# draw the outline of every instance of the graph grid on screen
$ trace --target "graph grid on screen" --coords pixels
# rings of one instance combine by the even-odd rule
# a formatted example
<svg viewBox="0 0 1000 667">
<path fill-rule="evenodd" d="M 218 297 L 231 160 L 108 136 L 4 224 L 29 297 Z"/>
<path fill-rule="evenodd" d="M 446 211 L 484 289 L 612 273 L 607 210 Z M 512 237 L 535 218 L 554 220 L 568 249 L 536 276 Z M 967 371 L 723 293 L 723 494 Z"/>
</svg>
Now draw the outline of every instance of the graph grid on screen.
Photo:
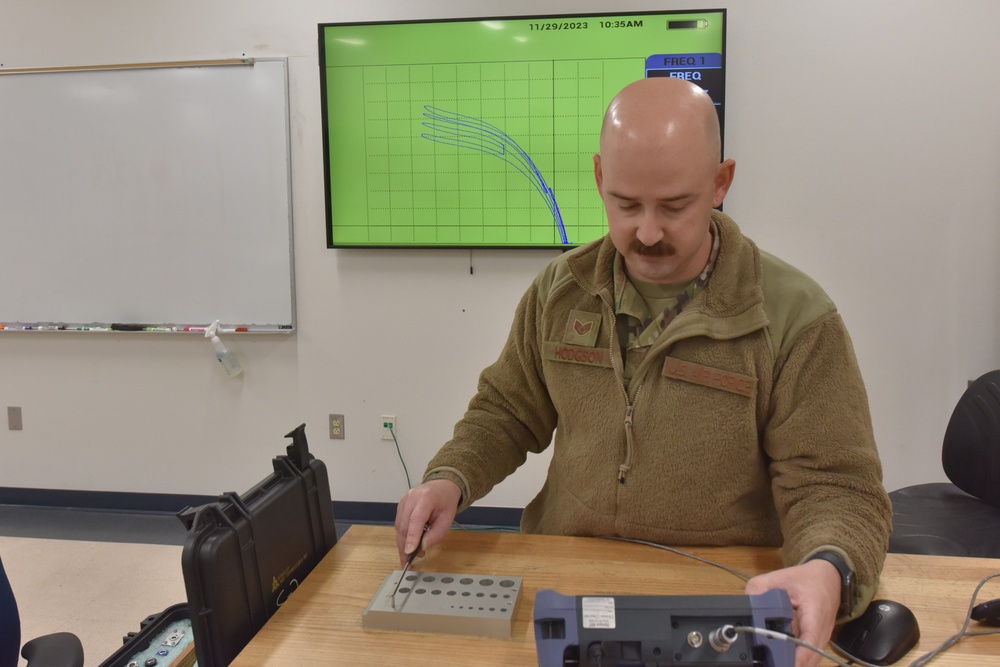
<svg viewBox="0 0 1000 667">
<path fill-rule="evenodd" d="M 705 39 L 705 30 L 667 31 L 665 14 L 614 17 L 543 18 L 321 26 L 326 137 L 328 244 L 333 247 L 571 247 L 600 237 L 608 230 L 604 210 L 594 183 L 593 156 L 598 150 L 600 127 L 609 101 L 625 84 L 640 78 L 693 70 L 690 62 L 649 74 L 651 56 L 712 53 L 721 57 L 702 69 L 721 69 L 722 25 L 711 36 L 718 48 L 708 52 L 703 44 L 684 45 L 682 37 Z M 631 42 L 643 32 L 656 42 L 637 46 Z M 623 28 L 605 28 L 620 22 Z"/>
</svg>

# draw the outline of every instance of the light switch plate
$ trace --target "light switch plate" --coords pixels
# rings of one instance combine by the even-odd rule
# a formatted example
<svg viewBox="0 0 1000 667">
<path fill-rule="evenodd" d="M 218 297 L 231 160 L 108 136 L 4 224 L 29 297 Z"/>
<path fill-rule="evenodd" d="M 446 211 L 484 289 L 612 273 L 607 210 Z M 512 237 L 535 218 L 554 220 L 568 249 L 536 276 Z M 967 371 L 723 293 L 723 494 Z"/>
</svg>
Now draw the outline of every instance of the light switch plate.
<svg viewBox="0 0 1000 667">
<path fill-rule="evenodd" d="M 8 416 L 8 424 L 9 430 L 23 430 L 22 412 L 21 407 L 8 406 L 7 410 Z"/>
</svg>

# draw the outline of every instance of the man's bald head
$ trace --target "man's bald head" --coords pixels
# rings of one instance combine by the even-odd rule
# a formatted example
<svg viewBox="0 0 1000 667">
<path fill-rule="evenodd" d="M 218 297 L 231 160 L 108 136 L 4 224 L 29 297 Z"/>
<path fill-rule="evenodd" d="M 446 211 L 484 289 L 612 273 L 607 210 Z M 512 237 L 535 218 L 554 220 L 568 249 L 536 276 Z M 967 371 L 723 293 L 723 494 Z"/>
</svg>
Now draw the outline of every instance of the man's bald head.
<svg viewBox="0 0 1000 667">
<path fill-rule="evenodd" d="M 711 98 L 699 87 L 685 80 L 666 77 L 658 77 L 639 80 L 627 86 L 613 99 L 606 112 L 601 132 L 600 147 L 602 153 L 617 147 L 641 146 L 667 149 L 682 144 L 691 150 L 703 153 L 713 166 L 721 161 L 721 137 L 718 116 Z"/>
<path fill-rule="evenodd" d="M 709 96 L 699 87 L 680 79 L 658 78 L 637 81 L 624 88 L 613 100 L 606 113 L 600 140 L 600 153 L 594 156 L 595 180 L 607 214 L 610 239 L 624 260 L 626 273 L 633 280 L 661 284 L 681 284 L 694 278 L 705 268 L 712 246 L 711 218 L 713 207 L 720 206 L 732 182 L 735 166 L 734 160 L 720 161 L 721 138 L 717 113 Z"/>
</svg>

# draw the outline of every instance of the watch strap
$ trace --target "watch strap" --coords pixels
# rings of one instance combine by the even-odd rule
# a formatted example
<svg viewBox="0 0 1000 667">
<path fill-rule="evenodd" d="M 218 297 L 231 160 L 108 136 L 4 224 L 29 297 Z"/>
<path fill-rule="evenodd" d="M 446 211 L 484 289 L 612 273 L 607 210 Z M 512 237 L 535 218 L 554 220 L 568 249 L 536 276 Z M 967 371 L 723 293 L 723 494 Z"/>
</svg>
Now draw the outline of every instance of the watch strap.
<svg viewBox="0 0 1000 667">
<path fill-rule="evenodd" d="M 839 610 L 839 616 L 845 616 L 849 615 L 853 607 L 856 589 L 855 574 L 845 560 L 838 553 L 831 551 L 819 551 L 806 560 L 808 561 L 817 560 L 824 560 L 835 566 L 840 574 L 841 580 L 841 598 Z"/>
</svg>

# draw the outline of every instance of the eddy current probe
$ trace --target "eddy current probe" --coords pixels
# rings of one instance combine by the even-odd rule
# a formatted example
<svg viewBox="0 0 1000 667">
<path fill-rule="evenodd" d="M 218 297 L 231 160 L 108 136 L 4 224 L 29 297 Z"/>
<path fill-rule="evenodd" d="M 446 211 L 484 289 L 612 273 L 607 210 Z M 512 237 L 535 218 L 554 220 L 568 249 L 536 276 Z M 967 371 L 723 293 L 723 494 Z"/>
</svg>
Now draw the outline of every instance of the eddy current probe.
<svg viewBox="0 0 1000 667">
<path fill-rule="evenodd" d="M 392 609 L 396 609 L 395 598 L 396 594 L 410 566 L 421 550 L 423 538 L 430 526 L 429 523 L 424 526 L 423 532 L 421 534 L 416 547 L 408 556 L 399 579 L 390 597 Z"/>
</svg>

